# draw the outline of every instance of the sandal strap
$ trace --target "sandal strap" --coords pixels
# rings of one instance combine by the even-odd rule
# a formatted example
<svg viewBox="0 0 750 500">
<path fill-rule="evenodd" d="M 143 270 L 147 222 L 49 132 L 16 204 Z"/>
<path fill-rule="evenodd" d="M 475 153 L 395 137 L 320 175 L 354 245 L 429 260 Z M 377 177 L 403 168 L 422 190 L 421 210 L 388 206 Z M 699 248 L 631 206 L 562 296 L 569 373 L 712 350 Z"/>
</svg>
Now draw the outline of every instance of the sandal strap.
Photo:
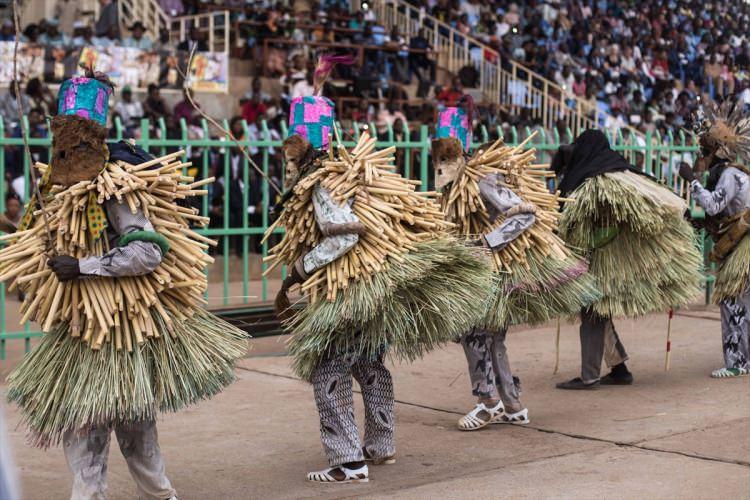
<svg viewBox="0 0 750 500">
<path fill-rule="evenodd" d="M 350 469 L 342 466 L 331 467 L 327 469 L 320 471 L 308 473 L 308 480 L 318 482 L 341 482 L 368 479 L 368 466 L 365 465 L 357 469 Z M 331 472 L 337 469 L 343 472 L 345 477 L 340 480 L 331 475 Z"/>
</svg>

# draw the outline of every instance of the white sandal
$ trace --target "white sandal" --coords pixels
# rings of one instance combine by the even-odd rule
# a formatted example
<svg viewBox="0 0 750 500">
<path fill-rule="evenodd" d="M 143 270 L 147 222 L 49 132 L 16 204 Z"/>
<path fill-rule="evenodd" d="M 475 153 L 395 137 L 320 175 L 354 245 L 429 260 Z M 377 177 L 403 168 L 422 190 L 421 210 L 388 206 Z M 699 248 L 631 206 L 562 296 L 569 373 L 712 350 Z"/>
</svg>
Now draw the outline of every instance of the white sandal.
<svg viewBox="0 0 750 500">
<path fill-rule="evenodd" d="M 750 371 L 744 368 L 727 368 L 725 367 L 720 369 L 714 370 L 711 374 L 711 378 L 729 378 L 747 375 L 750 374 Z"/>
<path fill-rule="evenodd" d="M 529 409 L 525 408 L 518 412 L 510 414 L 504 412 L 498 419 L 495 423 L 511 424 L 520 425 L 525 425 L 530 423 L 528 416 L 528 410 Z"/>
<path fill-rule="evenodd" d="M 336 467 L 332 467 L 321 471 L 313 472 L 307 474 L 307 480 L 312 482 L 325 483 L 363 483 L 369 481 L 368 465 L 365 465 L 358 469 L 349 469 L 341 465 Z M 344 473 L 345 478 L 340 480 L 329 474 L 336 469 L 340 470 Z"/>
<path fill-rule="evenodd" d="M 502 401 L 495 406 L 489 409 L 484 403 L 478 403 L 473 410 L 458 420 L 458 428 L 463 431 L 472 431 L 481 429 L 491 423 L 505 412 Z M 478 415 L 483 412 L 487 413 L 490 417 L 485 420 Z"/>
</svg>

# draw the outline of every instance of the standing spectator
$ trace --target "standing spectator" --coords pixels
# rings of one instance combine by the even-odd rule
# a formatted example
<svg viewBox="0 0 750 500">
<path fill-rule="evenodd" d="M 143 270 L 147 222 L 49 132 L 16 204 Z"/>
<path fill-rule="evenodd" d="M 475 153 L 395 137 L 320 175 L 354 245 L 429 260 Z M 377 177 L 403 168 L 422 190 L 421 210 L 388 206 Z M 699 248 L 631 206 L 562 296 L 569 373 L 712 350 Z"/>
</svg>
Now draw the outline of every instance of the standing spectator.
<svg viewBox="0 0 750 500">
<path fill-rule="evenodd" d="M 409 67 L 409 55 L 408 46 L 406 38 L 402 36 L 397 26 L 394 26 L 391 32 L 388 45 L 393 51 L 389 53 L 388 57 L 391 68 L 391 78 L 399 83 L 410 84 Z"/>
<path fill-rule="evenodd" d="M 119 24 L 118 7 L 114 0 L 99 0 L 100 8 L 100 16 L 95 25 L 95 35 L 98 37 L 104 37 L 109 35 L 113 29 L 116 30 L 116 38 L 120 38 L 119 29 Z"/>
<path fill-rule="evenodd" d="M 258 117 L 266 114 L 267 108 L 265 104 L 261 101 L 261 97 L 259 93 L 255 93 L 249 101 L 245 102 L 242 108 L 242 117 L 248 125 L 255 123 Z"/>
<path fill-rule="evenodd" d="M 420 51 L 410 55 L 410 71 L 416 75 L 419 82 L 419 86 L 417 92 L 417 97 L 426 97 L 432 84 L 435 80 L 436 67 L 432 52 L 433 47 L 425 36 L 425 29 L 420 29 L 417 35 L 411 38 L 409 48 Z"/>
<path fill-rule="evenodd" d="M 463 87 L 460 78 L 456 76 L 454 76 L 451 81 L 451 85 L 443 89 L 437 96 L 437 100 L 445 106 L 456 106 L 457 102 L 463 95 Z"/>
<path fill-rule="evenodd" d="M 196 26 L 192 26 L 190 30 L 189 39 L 183 41 L 178 44 L 177 49 L 179 51 L 184 51 L 188 52 L 192 50 L 193 45 L 196 45 L 195 51 L 200 52 L 206 52 L 210 50 L 205 39 L 204 33 Z"/>
<path fill-rule="evenodd" d="M 181 118 L 185 120 L 186 125 L 190 125 L 194 121 L 194 117 L 198 114 L 189 99 L 193 97 L 191 89 L 183 89 L 183 99 L 174 107 L 174 116 L 175 124 L 179 126 Z"/>
<path fill-rule="evenodd" d="M 174 17 L 182 16 L 185 12 L 185 7 L 182 0 L 159 0 L 159 4 L 161 7 L 169 16 Z"/>
<path fill-rule="evenodd" d="M 145 33 L 146 29 L 141 21 L 136 21 L 130 28 L 131 36 L 124 39 L 122 45 L 123 47 L 134 48 L 150 51 L 153 47 L 153 42 Z"/>
<path fill-rule="evenodd" d="M 121 99 L 115 106 L 114 110 L 120 117 L 122 123 L 126 130 L 128 137 L 132 137 L 135 131 L 139 126 L 140 121 L 144 115 L 143 107 L 139 101 L 134 101 L 131 88 L 128 85 L 122 88 Z"/>
<path fill-rule="evenodd" d="M 0 215 L 0 220 L 9 227 L 6 228 L 16 230 L 21 221 L 23 213 L 23 209 L 20 197 L 14 192 L 10 192 L 6 194 L 5 201 L 5 213 Z M 6 231 L 4 229 L 0 228 L 0 230 Z"/>
<path fill-rule="evenodd" d="M 15 81 L 11 81 L 7 93 L 3 93 L 0 97 L 0 116 L 2 117 L 6 130 L 11 130 L 17 126 L 19 117 L 18 103 L 16 97 L 16 88 Z M 23 110 L 27 112 L 31 107 L 29 98 L 25 93 L 21 97 Z"/>
<path fill-rule="evenodd" d="M 154 121 L 162 118 L 166 120 L 169 118 L 170 114 L 169 110 L 163 98 L 160 94 L 160 90 L 158 85 L 152 83 L 147 86 L 147 97 L 143 103 L 144 116 Z"/>
<path fill-rule="evenodd" d="M 59 23 L 59 28 L 61 32 L 69 35 L 73 34 L 74 24 L 80 18 L 79 0 L 57 0 L 54 10 L 54 15 Z"/>
</svg>

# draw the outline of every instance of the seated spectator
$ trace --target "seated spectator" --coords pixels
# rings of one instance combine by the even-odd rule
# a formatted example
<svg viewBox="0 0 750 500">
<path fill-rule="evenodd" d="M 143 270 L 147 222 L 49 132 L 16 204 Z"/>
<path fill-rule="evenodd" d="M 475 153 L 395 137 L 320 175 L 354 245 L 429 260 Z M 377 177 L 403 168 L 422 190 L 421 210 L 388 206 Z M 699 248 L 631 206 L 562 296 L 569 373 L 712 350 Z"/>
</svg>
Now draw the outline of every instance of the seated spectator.
<svg viewBox="0 0 750 500">
<path fill-rule="evenodd" d="M 80 35 L 74 38 L 72 44 L 73 46 L 78 48 L 95 46 L 97 45 L 93 30 L 91 27 L 87 26 L 80 30 Z"/>
<path fill-rule="evenodd" d="M 14 25 L 12 21 L 8 19 L 4 20 L 0 29 L 0 41 L 5 42 L 10 42 L 15 41 L 15 30 Z"/>
<path fill-rule="evenodd" d="M 456 76 L 451 79 L 451 86 L 443 88 L 437 96 L 437 100 L 445 106 L 455 106 L 464 93 L 463 86 L 459 77 Z"/>
<path fill-rule="evenodd" d="M 389 53 L 388 58 L 392 69 L 390 73 L 391 79 L 404 84 L 410 83 L 409 66 L 409 47 L 406 38 L 402 36 L 397 26 L 393 26 L 387 45 L 396 50 Z"/>
<path fill-rule="evenodd" d="M 16 97 L 16 88 L 15 81 L 11 81 L 7 93 L 3 93 L 0 97 L 0 115 L 7 130 L 11 130 L 18 125 L 19 116 L 18 103 Z M 21 97 L 23 110 L 29 110 L 31 106 L 29 98 L 25 93 Z"/>
<path fill-rule="evenodd" d="M 140 121 L 144 116 L 143 108 L 140 102 L 133 100 L 132 89 L 128 86 L 122 87 L 121 100 L 116 103 L 114 110 L 119 116 L 128 136 L 132 137 L 135 131 L 140 125 Z"/>
<path fill-rule="evenodd" d="M 144 50 L 151 50 L 153 47 L 153 42 L 145 33 L 146 29 L 142 22 L 136 21 L 130 28 L 131 36 L 124 39 L 122 42 L 122 47 L 134 48 Z"/>
<path fill-rule="evenodd" d="M 158 85 L 152 83 L 147 86 L 147 96 L 143 103 L 143 107 L 144 117 L 148 118 L 154 121 L 158 120 L 161 118 L 165 119 L 169 118 L 170 114 L 169 110 L 163 98 L 160 94 L 160 89 Z"/>
<path fill-rule="evenodd" d="M 39 78 L 33 78 L 27 82 L 25 93 L 29 98 L 31 106 L 35 108 L 40 109 L 43 116 L 47 115 L 52 116 L 57 115 L 57 101 L 55 96 L 48 86 L 43 83 Z"/>
<path fill-rule="evenodd" d="M 65 47 L 70 45 L 71 41 L 67 34 L 64 33 L 59 30 L 59 21 L 56 19 L 47 20 L 47 30 L 39 38 L 39 43 L 49 46 L 56 47 Z"/>
<path fill-rule="evenodd" d="M 163 28 L 159 30 L 159 37 L 154 46 L 154 50 L 159 51 L 170 52 L 176 49 L 176 44 L 171 41 L 170 37 L 170 33 L 168 29 Z"/>
<path fill-rule="evenodd" d="M 262 83 L 259 77 L 255 77 L 252 82 L 250 91 L 246 92 L 240 102 L 241 106 L 246 101 L 251 100 L 256 93 L 260 95 L 261 103 L 268 104 L 271 100 L 271 96 L 267 93 L 262 90 Z"/>
<path fill-rule="evenodd" d="M 99 0 L 100 8 L 100 13 L 99 18 L 96 22 L 94 30 L 97 37 L 109 37 L 114 30 L 116 40 L 120 38 L 119 27 L 119 22 L 118 7 L 114 0 Z"/>
<path fill-rule="evenodd" d="M 23 34 L 22 41 L 33 44 L 39 42 L 39 38 L 41 34 L 40 27 L 36 24 L 30 24 L 24 29 Z"/>
<path fill-rule="evenodd" d="M 16 230 L 21 222 L 23 214 L 23 207 L 19 195 L 14 192 L 8 192 L 5 197 L 5 212 L 0 217 L 3 223 L 9 225 L 8 229 Z M 4 232 L 7 229 L 3 228 Z"/>
<path fill-rule="evenodd" d="M 197 52 L 206 52 L 210 50 L 204 36 L 204 34 L 198 27 L 194 26 L 190 30 L 189 39 L 183 41 L 178 44 L 177 49 L 179 51 L 184 51 L 188 52 L 192 50 L 194 45 Z"/>
</svg>

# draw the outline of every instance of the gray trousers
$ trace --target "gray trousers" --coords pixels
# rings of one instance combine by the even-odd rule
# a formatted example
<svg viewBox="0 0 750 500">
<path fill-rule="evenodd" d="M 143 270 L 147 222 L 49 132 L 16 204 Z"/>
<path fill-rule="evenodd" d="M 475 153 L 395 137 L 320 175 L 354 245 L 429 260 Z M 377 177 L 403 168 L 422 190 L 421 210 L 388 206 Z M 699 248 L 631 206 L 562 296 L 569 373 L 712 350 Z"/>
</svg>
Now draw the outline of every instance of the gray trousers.
<svg viewBox="0 0 750 500">
<path fill-rule="evenodd" d="M 495 399 L 499 396 L 505 407 L 520 411 L 523 407 L 519 400 L 518 388 L 514 382 L 508 359 L 505 341 L 507 329 L 495 332 L 474 328 L 461 337 L 461 343 L 464 349 L 468 365 L 473 394 L 478 397 Z"/>
<path fill-rule="evenodd" d="M 121 452 L 127 463 L 131 475 L 136 483 L 139 499 L 167 499 L 177 494 L 165 474 L 165 468 L 159 446 L 155 421 L 144 421 L 125 427 L 116 426 L 114 429 Z M 73 475 L 73 487 L 70 500 L 97 500 L 106 499 L 108 459 L 111 430 L 109 426 L 98 426 L 85 433 L 68 431 L 63 437 L 64 451 L 68 465 Z"/>
<path fill-rule="evenodd" d="M 342 355 L 330 358 L 316 369 L 312 377 L 315 399 L 320 419 L 320 428 L 322 444 L 330 466 L 334 467 L 344 463 L 364 460 L 363 452 L 354 411 L 352 377 L 356 379 L 361 389 L 365 410 L 365 430 L 364 445 L 370 457 L 375 458 L 389 457 L 395 455 L 394 420 L 394 395 L 391 375 L 380 359 L 373 360 L 357 359 Z"/>
<path fill-rule="evenodd" d="M 581 378 L 584 383 L 592 383 L 598 381 L 600 377 L 602 358 L 610 368 L 626 361 L 628 356 L 618 336 L 613 323 L 611 317 L 602 317 L 587 309 L 581 312 L 580 338 L 582 363 L 581 372 Z"/>
<path fill-rule="evenodd" d="M 725 300 L 720 306 L 722 331 L 722 339 L 724 358 L 726 368 L 742 368 L 750 370 L 750 291 L 739 297 Z"/>
</svg>

